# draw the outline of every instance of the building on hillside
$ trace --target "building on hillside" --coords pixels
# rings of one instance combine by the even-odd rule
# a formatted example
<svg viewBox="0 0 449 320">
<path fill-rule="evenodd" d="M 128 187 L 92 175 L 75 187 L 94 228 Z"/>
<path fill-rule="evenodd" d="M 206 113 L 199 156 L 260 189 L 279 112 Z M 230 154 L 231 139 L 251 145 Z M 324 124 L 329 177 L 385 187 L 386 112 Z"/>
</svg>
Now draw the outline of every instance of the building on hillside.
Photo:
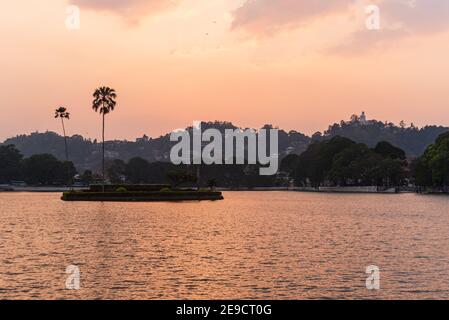
<svg viewBox="0 0 449 320">
<path fill-rule="evenodd" d="M 363 125 L 369 124 L 368 123 L 367 118 L 365 113 L 363 110 L 359 118 L 359 123 Z"/>
</svg>

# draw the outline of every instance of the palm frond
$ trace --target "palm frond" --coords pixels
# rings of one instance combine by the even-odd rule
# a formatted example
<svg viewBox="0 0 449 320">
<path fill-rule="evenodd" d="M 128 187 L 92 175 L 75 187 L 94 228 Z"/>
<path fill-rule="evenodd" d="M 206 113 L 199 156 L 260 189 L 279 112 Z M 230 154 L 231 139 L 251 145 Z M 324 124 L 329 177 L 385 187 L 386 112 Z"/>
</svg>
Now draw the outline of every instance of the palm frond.
<svg viewBox="0 0 449 320">
<path fill-rule="evenodd" d="M 93 110 L 96 112 L 100 111 L 100 114 L 107 114 L 114 110 L 116 103 L 115 98 L 116 100 L 117 95 L 114 89 L 112 89 L 108 87 L 103 86 L 96 89 L 93 94 L 94 99 L 92 105 Z"/>
<path fill-rule="evenodd" d="M 69 119 L 70 114 L 71 113 L 67 112 L 67 108 L 63 107 L 60 107 L 55 110 L 55 118 L 64 118 Z"/>
</svg>

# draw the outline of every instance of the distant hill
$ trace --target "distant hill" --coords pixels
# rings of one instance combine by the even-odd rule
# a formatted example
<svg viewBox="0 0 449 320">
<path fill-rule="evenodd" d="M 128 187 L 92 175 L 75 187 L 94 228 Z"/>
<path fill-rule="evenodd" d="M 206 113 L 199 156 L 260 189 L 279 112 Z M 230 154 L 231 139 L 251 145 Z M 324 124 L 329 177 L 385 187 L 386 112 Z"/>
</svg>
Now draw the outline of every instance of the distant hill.
<svg viewBox="0 0 449 320">
<path fill-rule="evenodd" d="M 151 162 L 169 162 L 170 151 L 174 143 L 170 141 L 170 135 L 166 134 L 157 138 L 151 138 L 144 136 L 133 141 L 119 140 L 107 141 L 105 146 L 107 159 L 120 159 L 126 161 L 134 157 L 141 157 Z M 5 140 L 3 144 L 7 145 L 12 144 L 16 146 L 26 158 L 32 155 L 46 153 L 51 154 L 61 160 L 65 159 L 64 142 L 64 138 L 58 134 L 53 132 L 47 132 L 43 133 L 33 133 L 29 135 L 21 135 Z M 76 168 L 80 171 L 87 169 L 98 170 L 101 166 L 101 141 L 87 139 L 79 135 L 75 135 L 68 138 L 69 154 L 70 160 L 74 162 Z M 294 131 L 286 132 L 280 129 L 279 136 L 279 149 L 281 152 L 281 156 L 293 153 L 300 154 L 306 149 L 310 142 L 310 138 L 298 132 Z M 229 122 L 202 122 L 202 130 L 213 128 L 220 130 L 223 134 L 225 129 L 236 129 L 238 128 Z M 263 128 L 270 128 L 272 125 L 267 125 Z M 191 130 L 191 127 L 185 129 Z"/>
<path fill-rule="evenodd" d="M 386 123 L 374 120 L 368 122 L 364 117 L 352 116 L 351 120 L 333 124 L 323 133 L 317 133 L 310 137 L 296 131 L 285 131 L 279 128 L 279 149 L 281 157 L 291 154 L 300 154 L 307 149 L 308 145 L 313 141 L 330 139 L 336 136 L 341 136 L 367 145 L 372 148 L 380 141 L 386 141 L 404 150 L 408 156 L 415 157 L 423 154 L 427 146 L 433 143 L 440 134 L 449 131 L 448 127 L 434 126 L 428 126 L 421 128 L 417 128 L 413 125 L 407 126 L 403 123 L 398 126 L 391 123 Z M 168 162 L 171 148 L 173 144 L 170 140 L 170 135 L 166 134 L 157 138 L 151 138 L 144 136 L 133 141 L 117 140 L 106 142 L 106 156 L 108 160 L 119 159 L 126 161 L 134 157 L 141 157 L 151 162 Z M 29 135 L 20 135 L 6 140 L 3 144 L 13 144 L 27 157 L 36 154 L 49 153 L 61 160 L 65 158 L 63 137 L 53 131 L 43 133 L 33 133 Z M 70 158 L 79 171 L 87 169 L 98 170 L 101 165 L 101 141 L 87 139 L 77 134 L 68 138 Z M 202 122 L 202 129 L 215 128 L 222 132 L 226 129 L 237 129 L 231 122 Z M 271 125 L 267 125 L 262 128 L 271 128 Z"/>
<path fill-rule="evenodd" d="M 434 142 L 439 135 L 449 131 L 448 127 L 431 125 L 420 128 L 415 127 L 412 123 L 409 127 L 403 121 L 397 126 L 392 123 L 373 120 L 368 121 L 364 118 L 353 115 L 350 121 L 341 121 L 330 126 L 323 134 L 317 133 L 311 138 L 314 140 L 326 140 L 338 136 L 344 137 L 352 140 L 356 142 L 363 143 L 372 148 L 380 141 L 386 141 L 405 151 L 408 156 L 413 157 L 417 157 L 423 154 L 427 147 Z"/>
</svg>

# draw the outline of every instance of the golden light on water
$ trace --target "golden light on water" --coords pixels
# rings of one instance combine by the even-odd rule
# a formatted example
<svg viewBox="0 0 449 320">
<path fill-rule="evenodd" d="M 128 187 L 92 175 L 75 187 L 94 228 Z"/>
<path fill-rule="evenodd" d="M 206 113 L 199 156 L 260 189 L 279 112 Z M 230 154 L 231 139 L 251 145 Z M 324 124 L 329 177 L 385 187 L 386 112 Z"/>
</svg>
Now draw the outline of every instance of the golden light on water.
<svg viewBox="0 0 449 320">
<path fill-rule="evenodd" d="M 366 298 L 403 299 L 448 298 L 447 242 L 449 198 L 411 194 L 397 195 L 341 195 L 285 192 L 225 192 L 225 202 L 157 203 L 62 203 L 56 194 L 0 194 L 1 240 L 0 261 L 0 294 L 2 298 L 87 299 L 269 299 Z M 373 264 L 379 266 L 381 273 L 381 290 L 371 291 L 365 288 L 366 267 Z M 65 271 L 69 264 L 79 266 L 81 275 L 79 291 L 65 290 L 66 276 Z"/>
</svg>

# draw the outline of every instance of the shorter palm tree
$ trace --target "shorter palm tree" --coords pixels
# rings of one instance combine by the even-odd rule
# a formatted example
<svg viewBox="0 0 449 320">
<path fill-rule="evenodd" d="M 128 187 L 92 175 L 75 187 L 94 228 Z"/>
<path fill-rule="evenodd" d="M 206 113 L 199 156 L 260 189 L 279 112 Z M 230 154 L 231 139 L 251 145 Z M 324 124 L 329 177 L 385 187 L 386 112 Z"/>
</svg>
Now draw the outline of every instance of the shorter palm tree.
<svg viewBox="0 0 449 320">
<path fill-rule="evenodd" d="M 70 114 L 71 113 L 67 112 L 67 108 L 61 106 L 55 110 L 55 118 L 60 118 L 61 120 L 63 131 L 65 147 L 65 153 L 68 170 L 68 181 L 71 182 L 70 171 L 70 166 L 68 165 L 69 159 L 68 146 L 66 132 L 65 128 L 64 119 L 70 120 Z"/>
</svg>

